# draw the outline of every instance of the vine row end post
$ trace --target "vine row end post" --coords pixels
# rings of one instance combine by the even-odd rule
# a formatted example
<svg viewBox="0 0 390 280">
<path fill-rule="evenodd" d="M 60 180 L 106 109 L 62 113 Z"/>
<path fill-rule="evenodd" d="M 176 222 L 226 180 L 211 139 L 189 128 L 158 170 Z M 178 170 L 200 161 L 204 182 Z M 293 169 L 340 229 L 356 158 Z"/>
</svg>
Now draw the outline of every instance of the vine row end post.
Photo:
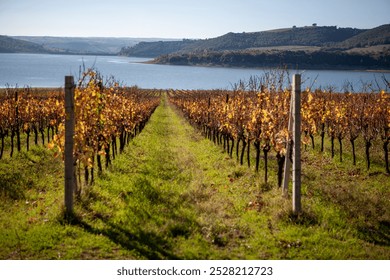
<svg viewBox="0 0 390 280">
<path fill-rule="evenodd" d="M 292 93 L 291 98 L 289 119 L 288 128 L 289 131 L 292 131 L 292 139 L 289 140 L 287 144 L 287 150 L 285 162 L 284 166 L 283 189 L 283 196 L 288 197 L 288 187 L 290 176 L 291 161 L 289 160 L 292 152 L 292 181 L 293 185 L 292 196 L 292 208 L 294 214 L 298 214 L 301 210 L 301 75 L 297 74 L 293 76 Z"/>
<path fill-rule="evenodd" d="M 293 209 L 293 213 L 297 214 L 297 213 L 301 212 L 301 75 L 297 74 L 293 78 L 293 119 L 293 165 L 292 169 L 293 179 L 292 177 L 293 185 L 293 194 L 292 199 Z"/>
<path fill-rule="evenodd" d="M 73 153 L 74 141 L 75 122 L 74 99 L 74 88 L 75 90 L 74 80 L 73 76 L 65 76 L 65 147 L 64 151 L 65 155 L 64 157 L 65 163 L 65 207 L 66 215 L 69 216 L 73 214 L 73 197 L 75 186 L 75 170 Z"/>
</svg>

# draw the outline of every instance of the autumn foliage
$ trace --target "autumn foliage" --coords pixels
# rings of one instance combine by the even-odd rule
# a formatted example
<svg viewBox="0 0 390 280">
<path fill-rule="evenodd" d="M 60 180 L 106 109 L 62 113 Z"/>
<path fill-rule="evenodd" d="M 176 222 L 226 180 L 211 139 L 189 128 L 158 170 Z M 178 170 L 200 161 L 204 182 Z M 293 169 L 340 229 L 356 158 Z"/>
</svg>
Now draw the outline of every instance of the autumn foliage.
<svg viewBox="0 0 390 280">
<path fill-rule="evenodd" d="M 94 168 L 97 164 L 98 172 L 102 172 L 103 156 L 106 168 L 118 152 L 122 152 L 129 140 L 142 130 L 151 115 L 160 102 L 160 92 L 156 90 L 142 90 L 135 87 L 122 87 L 112 78 L 104 80 L 98 72 L 89 70 L 82 75 L 75 89 L 75 133 L 74 138 L 75 144 L 74 153 L 75 163 L 78 167 L 78 174 L 83 168 L 86 185 L 93 182 Z M 41 92 L 33 93 L 31 89 L 26 88 L 21 90 L 15 89 L 8 89 L 0 98 L 0 135 L 2 143 L 0 157 L 1 158 L 5 147 L 4 140 L 8 135 L 11 139 L 11 145 L 10 156 L 14 151 L 14 138 L 16 137 L 17 150 L 21 151 L 20 134 L 25 133 L 27 137 L 26 142 L 29 150 L 29 137 L 32 132 L 35 136 L 35 144 L 38 144 L 39 135 L 44 145 L 46 135 L 48 147 L 56 150 L 56 155 L 63 156 L 64 146 L 65 126 L 64 95 L 63 90 L 53 91 L 43 94 Z"/>
<path fill-rule="evenodd" d="M 291 140 L 288 129 L 291 90 L 266 86 L 261 86 L 254 90 L 249 90 L 239 86 L 233 91 L 222 90 L 206 91 L 193 91 L 173 90 L 169 92 L 170 101 L 177 106 L 192 123 L 201 128 L 208 137 L 215 142 L 223 145 L 231 157 L 235 145 L 237 158 L 243 165 L 243 159 L 246 149 L 248 153 L 252 142 L 256 150 L 256 170 L 258 170 L 260 156 L 263 152 L 265 163 L 265 181 L 267 181 L 267 171 L 268 155 L 271 150 L 275 151 L 279 166 L 278 175 L 278 181 L 280 186 L 282 169 L 286 153 L 286 143 Z M 388 146 L 390 139 L 390 95 L 384 91 L 377 93 L 334 93 L 330 91 L 306 89 L 302 93 L 301 107 L 302 125 L 302 140 L 305 145 L 311 144 L 314 149 L 316 136 L 321 138 L 321 151 L 324 151 L 324 138 L 327 134 L 331 141 L 331 156 L 335 157 L 335 140 L 339 145 L 339 157 L 342 162 L 343 148 L 343 141 L 347 140 L 351 143 L 353 154 L 353 164 L 356 164 L 355 142 L 358 137 L 364 138 L 367 167 L 370 168 L 370 149 L 375 139 L 382 138 L 386 172 L 389 173 Z M 249 155 L 247 164 L 250 165 Z"/>
</svg>

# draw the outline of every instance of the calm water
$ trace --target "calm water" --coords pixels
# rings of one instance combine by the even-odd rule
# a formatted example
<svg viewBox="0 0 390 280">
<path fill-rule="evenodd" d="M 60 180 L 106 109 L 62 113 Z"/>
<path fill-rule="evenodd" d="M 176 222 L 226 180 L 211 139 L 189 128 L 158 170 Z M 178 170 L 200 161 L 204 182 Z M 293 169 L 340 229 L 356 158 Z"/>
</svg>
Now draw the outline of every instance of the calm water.
<svg viewBox="0 0 390 280">
<path fill-rule="evenodd" d="M 0 54 L 0 87 L 6 87 L 6 85 L 22 87 L 26 86 L 37 87 L 63 87 L 64 75 L 74 75 L 77 80 L 80 66 L 84 63 L 87 68 L 94 66 L 105 76 L 113 75 L 118 80 L 129 86 L 136 85 L 142 88 L 151 88 L 200 89 L 231 89 L 233 84 L 241 80 L 247 80 L 252 76 L 261 76 L 267 69 L 251 69 L 211 67 L 179 66 L 145 64 L 139 63 L 148 59 L 142 58 L 107 56 L 53 55 L 39 54 Z M 361 86 L 362 82 L 370 82 L 376 79 L 381 82 L 383 74 L 390 81 L 390 73 L 386 73 L 354 71 L 307 70 L 303 72 L 304 87 L 314 83 L 314 87 L 322 87 L 333 86 L 340 90 L 347 81 L 351 82 L 357 91 Z M 291 75 L 297 71 L 290 71 Z"/>
</svg>

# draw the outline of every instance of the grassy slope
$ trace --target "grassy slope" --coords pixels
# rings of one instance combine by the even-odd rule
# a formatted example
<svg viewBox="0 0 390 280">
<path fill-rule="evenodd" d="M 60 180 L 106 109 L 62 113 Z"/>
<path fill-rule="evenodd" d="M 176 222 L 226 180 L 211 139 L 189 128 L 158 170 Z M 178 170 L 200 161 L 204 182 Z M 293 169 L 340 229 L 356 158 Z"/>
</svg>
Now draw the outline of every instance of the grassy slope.
<svg viewBox="0 0 390 280">
<path fill-rule="evenodd" d="M 185 122 L 167 103 L 163 102 L 141 134 L 134 139 L 123 154 L 116 159 L 112 167 L 101 176 L 93 187 L 86 189 L 76 206 L 77 218 L 71 223 L 64 222 L 62 218 L 63 190 L 62 163 L 43 148 L 35 148 L 27 153 L 19 153 L 16 158 L 0 160 L 0 181 L 2 185 L 3 197 L 0 209 L 0 259 L 270 259 L 390 259 L 389 208 L 390 186 L 389 177 L 382 173 L 379 165 L 374 163 L 371 173 L 365 172 L 364 163 L 360 158 L 356 167 L 330 159 L 329 155 L 319 155 L 318 151 L 303 152 L 303 214 L 297 218 L 290 214 L 290 201 L 282 198 L 279 190 L 263 184 L 263 171 L 256 175 L 252 169 L 239 165 Z M 275 186 L 275 167 L 271 164 L 270 185 Z M 345 156 L 346 162 L 351 160 Z"/>
</svg>

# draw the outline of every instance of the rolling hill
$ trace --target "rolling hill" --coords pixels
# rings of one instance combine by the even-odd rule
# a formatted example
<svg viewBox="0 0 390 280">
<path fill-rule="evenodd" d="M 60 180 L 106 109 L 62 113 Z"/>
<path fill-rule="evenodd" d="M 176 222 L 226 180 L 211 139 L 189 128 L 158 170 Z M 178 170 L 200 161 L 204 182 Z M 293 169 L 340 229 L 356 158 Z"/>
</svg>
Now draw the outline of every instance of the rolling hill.
<svg viewBox="0 0 390 280">
<path fill-rule="evenodd" d="M 307 27 L 297 27 L 250 33 L 229 33 L 219 37 L 205 40 L 187 40 L 171 42 L 144 42 L 121 50 L 120 55 L 154 57 L 153 63 L 164 64 L 187 65 L 229 66 L 240 67 L 266 67 L 285 66 L 290 68 L 323 69 L 390 69 L 390 25 L 383 25 L 372 29 L 338 28 L 334 26 L 318 26 L 314 25 Z"/>
<path fill-rule="evenodd" d="M 357 47 L 367 47 L 371 46 L 380 45 L 390 44 L 390 24 L 382 25 L 378 27 L 374 28 L 358 34 L 339 43 L 337 46 L 349 49 Z"/>
<path fill-rule="evenodd" d="M 47 53 L 66 54 L 101 55 L 117 55 L 120 50 L 125 46 L 133 46 L 142 41 L 150 42 L 157 41 L 170 40 L 172 39 L 148 38 L 118 38 L 96 37 L 62 37 L 40 36 L 0 36 L 0 52 L 7 53 L 16 53 L 20 52 L 27 53 Z"/>
<path fill-rule="evenodd" d="M 102 54 L 115 55 L 125 46 L 133 46 L 142 41 L 146 41 L 149 42 L 153 41 L 162 40 L 157 38 L 126 38 L 92 37 L 62 37 L 40 36 L 19 36 L 14 38 L 23 40 L 42 45 L 46 49 L 53 52 L 63 53 L 84 54 L 95 54 L 97 55 Z"/>
<path fill-rule="evenodd" d="M 19 52 L 28 53 L 47 53 L 48 51 L 40 45 L 35 43 L 29 42 L 22 40 L 16 39 L 6 36 L 4 36 L 0 35 L 0 53 L 21 53 Z"/>
<path fill-rule="evenodd" d="M 338 28 L 335 26 L 326 26 L 322 27 L 316 26 L 311 26 L 307 27 L 297 27 L 274 30 L 248 33 L 228 33 L 222 36 L 214 38 L 202 40 L 187 40 L 171 42 L 143 42 L 134 46 L 123 48 L 120 53 L 121 55 L 132 56 L 136 56 L 155 57 L 161 55 L 169 54 L 173 52 L 179 52 L 183 53 L 194 52 L 213 51 L 240 50 L 266 47 L 287 46 L 305 46 L 330 47 L 342 42 L 353 37 L 366 32 L 368 30 L 349 28 Z M 174 49 L 170 48 L 173 44 L 177 47 Z"/>
</svg>

